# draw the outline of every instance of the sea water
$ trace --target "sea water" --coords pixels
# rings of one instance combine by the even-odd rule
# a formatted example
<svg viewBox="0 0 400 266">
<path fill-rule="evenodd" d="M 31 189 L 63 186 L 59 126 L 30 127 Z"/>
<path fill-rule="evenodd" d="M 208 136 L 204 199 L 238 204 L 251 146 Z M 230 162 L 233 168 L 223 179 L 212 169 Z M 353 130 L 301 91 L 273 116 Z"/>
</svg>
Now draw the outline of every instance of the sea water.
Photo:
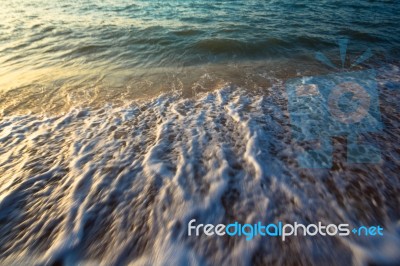
<svg viewBox="0 0 400 266">
<path fill-rule="evenodd" d="M 400 109 L 399 26 L 400 4 L 396 1 L 148 1 L 42 1 L 19 1 L 2 2 L 0 15 L 0 263 L 7 265 L 46 264 L 131 265 L 213 265 L 374 264 L 399 262 L 400 173 L 399 116 Z M 318 76 L 371 68 L 375 70 L 382 130 L 361 137 L 381 150 L 381 159 L 378 163 L 354 164 L 346 161 L 347 141 L 344 135 L 333 139 L 333 162 L 331 168 L 303 169 L 297 160 L 297 154 L 309 147 L 294 139 L 286 87 L 288 81 L 294 78 Z M 278 221 L 308 223 L 346 223 L 352 226 L 384 226 L 384 237 L 340 237 L 304 236 L 292 237 L 283 243 L 279 239 L 258 237 L 249 241 L 239 237 L 187 236 L 187 222 L 193 219 L 201 223 L 274 223 Z M 338 39 L 348 39 L 346 59 L 342 65 Z M 339 70 L 325 65 L 315 58 L 315 52 L 322 52 Z M 369 48 L 373 55 L 355 68 L 349 67 Z"/>
</svg>

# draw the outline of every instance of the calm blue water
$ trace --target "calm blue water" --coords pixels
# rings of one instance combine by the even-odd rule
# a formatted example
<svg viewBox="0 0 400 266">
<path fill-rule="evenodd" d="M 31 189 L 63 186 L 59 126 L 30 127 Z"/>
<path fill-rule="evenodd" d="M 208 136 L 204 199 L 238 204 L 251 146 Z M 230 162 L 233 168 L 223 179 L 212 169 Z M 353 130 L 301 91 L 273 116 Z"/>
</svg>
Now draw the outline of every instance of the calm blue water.
<svg viewBox="0 0 400 266">
<path fill-rule="evenodd" d="M 19 1 L 5 1 L 0 12 L 2 19 L 0 23 L 0 61 L 3 66 L 22 66 L 28 64 L 32 67 L 57 66 L 65 67 L 72 64 L 85 64 L 86 68 L 100 67 L 111 68 L 123 68 L 186 65 L 194 65 L 224 59 L 237 60 L 247 58 L 293 57 L 311 54 L 316 50 L 327 50 L 335 48 L 337 37 L 348 37 L 353 43 L 352 49 L 360 52 L 367 47 L 375 49 L 376 53 L 391 57 L 399 57 L 400 31 L 398 25 L 400 6 L 399 1 L 310 1 L 304 0 L 254 1 L 120 1 L 55 1 Z"/>
<path fill-rule="evenodd" d="M 17 101 L 12 107 L 0 103 L 6 110 L 41 108 L 58 110 L 67 104 L 66 109 L 77 104 L 80 99 L 99 103 L 151 97 L 168 90 L 181 90 L 186 95 L 191 95 L 199 90 L 211 90 L 223 83 L 233 83 L 240 86 L 267 87 L 271 82 L 251 79 L 255 74 L 272 78 L 288 78 L 299 74 L 314 75 L 325 67 L 314 58 L 315 52 L 322 51 L 336 64 L 340 62 L 337 42 L 339 38 L 349 38 L 347 67 L 369 47 L 374 55 L 368 62 L 397 62 L 399 57 L 400 31 L 398 25 L 400 6 L 399 1 L 280 1 L 124 1 L 66 1 L 20 0 L 3 2 L 0 12 L 0 92 L 8 92 L 2 96 L 6 103 Z M 36 94 L 44 90 L 53 92 L 51 98 L 45 100 Z M 203 79 L 210 73 L 214 74 L 211 81 Z M 16 96 L 24 99 L 22 106 Z"/>
</svg>

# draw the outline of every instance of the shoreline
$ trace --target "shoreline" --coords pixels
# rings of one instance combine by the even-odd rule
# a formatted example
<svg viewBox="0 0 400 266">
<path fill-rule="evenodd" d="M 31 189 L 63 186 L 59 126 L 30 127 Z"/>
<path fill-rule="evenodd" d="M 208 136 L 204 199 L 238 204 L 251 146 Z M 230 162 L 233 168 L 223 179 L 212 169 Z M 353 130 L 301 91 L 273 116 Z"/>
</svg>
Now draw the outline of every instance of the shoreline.
<svg viewBox="0 0 400 266">
<path fill-rule="evenodd" d="M 399 130 L 395 108 L 399 94 L 392 90 L 392 96 L 385 93 L 385 105 L 381 106 L 385 129 L 381 132 L 362 135 L 365 140 L 380 147 L 382 151 L 382 161 L 376 164 L 353 164 L 346 161 L 346 138 L 335 137 L 332 169 L 300 169 L 295 156 L 309 147 L 294 140 L 285 98 L 278 90 L 270 89 L 268 95 L 255 91 L 249 92 L 233 87 L 227 87 L 192 98 L 165 95 L 136 105 L 117 108 L 109 107 L 92 110 L 73 110 L 63 115 L 55 116 L 30 115 L 18 117 L 6 117 L 0 121 L 0 151 L 4 155 L 0 159 L 0 188 L 2 197 L 0 203 L 0 220 L 4 226 L 0 240 L 0 253 L 7 254 L 1 261 L 5 262 L 14 261 L 21 262 L 34 259 L 36 263 L 51 263 L 59 261 L 86 262 L 100 262 L 110 264 L 172 262 L 176 259 L 192 263 L 238 261 L 245 265 L 253 261 L 286 260 L 288 264 L 300 260 L 333 261 L 340 255 L 340 264 L 355 261 L 380 263 L 387 244 L 396 245 L 400 240 L 395 231 L 397 226 L 399 180 L 391 177 L 400 171 L 398 163 L 390 159 L 399 154 Z M 288 239 L 284 244 L 276 238 L 257 238 L 248 243 L 245 238 L 191 238 L 186 235 L 186 223 L 194 217 L 201 223 L 230 223 L 236 221 L 243 223 L 285 221 L 303 221 L 307 223 L 323 219 L 330 223 L 346 223 L 355 226 L 379 224 L 385 228 L 385 233 L 378 243 L 375 238 L 335 237 L 313 237 L 313 243 L 302 237 Z M 385 253 L 384 261 L 394 262 L 399 259 L 398 254 Z M 315 248 L 321 251 L 324 257 L 315 256 Z M 209 246 L 220 247 L 210 251 Z M 31 254 L 23 253 L 28 248 Z"/>
<path fill-rule="evenodd" d="M 31 113 L 38 113 L 57 114 L 64 113 L 73 108 L 99 108 L 108 104 L 119 106 L 124 105 L 130 102 L 150 100 L 162 94 L 177 92 L 184 98 L 193 97 L 199 93 L 217 90 L 227 84 L 247 90 L 267 90 L 276 85 L 283 84 L 286 80 L 294 78 L 325 75 L 339 71 L 323 65 L 315 59 L 312 61 L 308 59 L 294 61 L 286 59 L 267 60 L 235 61 L 207 64 L 187 67 L 159 68 L 116 71 L 112 73 L 85 74 L 84 72 L 76 71 L 71 73 L 59 70 L 62 76 L 47 74 L 43 77 L 39 76 L 37 82 L 32 84 L 28 82 L 11 89 L 0 91 L 0 111 L 1 116 Z M 367 69 L 376 66 L 378 71 L 384 72 L 377 75 L 384 75 L 388 68 L 396 69 L 400 65 L 395 59 L 394 63 L 377 62 L 354 68 L 348 71 Z"/>
</svg>

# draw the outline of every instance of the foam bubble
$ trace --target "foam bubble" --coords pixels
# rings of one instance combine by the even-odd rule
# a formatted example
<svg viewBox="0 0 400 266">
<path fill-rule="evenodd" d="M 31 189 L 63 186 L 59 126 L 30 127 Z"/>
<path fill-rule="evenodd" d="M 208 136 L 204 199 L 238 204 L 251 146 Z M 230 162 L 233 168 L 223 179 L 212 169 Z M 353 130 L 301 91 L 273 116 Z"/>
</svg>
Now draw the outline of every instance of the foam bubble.
<svg viewBox="0 0 400 266">
<path fill-rule="evenodd" d="M 237 221 L 244 223 L 284 221 L 310 223 L 322 220 L 327 223 L 378 223 L 389 228 L 398 217 L 396 202 L 400 186 L 398 180 L 389 177 L 398 169 L 398 163 L 389 161 L 381 165 L 356 165 L 336 164 L 336 169 L 315 171 L 299 168 L 293 156 L 300 146 L 291 139 L 291 130 L 283 87 L 276 86 L 266 91 L 248 91 L 230 86 L 192 98 L 183 98 L 176 94 L 166 94 L 151 100 L 116 108 L 109 106 L 98 109 L 74 109 L 64 114 L 55 116 L 34 115 L 6 116 L 0 122 L 0 224 L 0 244 L 1 262 L 7 264 L 39 263 L 128 264 L 140 265 L 185 264 L 239 264 L 305 261 L 319 263 L 334 260 L 343 263 L 366 257 L 353 247 L 360 244 L 365 250 L 375 251 L 389 261 L 398 259 L 397 255 L 389 250 L 381 254 L 372 239 L 359 240 L 353 238 L 343 241 L 336 238 L 292 238 L 289 245 L 282 245 L 278 239 L 257 237 L 250 241 L 238 238 L 200 236 L 196 238 L 187 236 L 187 222 L 193 218 L 202 223 L 226 223 Z M 397 132 L 392 132 L 385 141 L 397 147 Z M 398 234 L 392 233 L 388 237 L 398 241 Z"/>
</svg>

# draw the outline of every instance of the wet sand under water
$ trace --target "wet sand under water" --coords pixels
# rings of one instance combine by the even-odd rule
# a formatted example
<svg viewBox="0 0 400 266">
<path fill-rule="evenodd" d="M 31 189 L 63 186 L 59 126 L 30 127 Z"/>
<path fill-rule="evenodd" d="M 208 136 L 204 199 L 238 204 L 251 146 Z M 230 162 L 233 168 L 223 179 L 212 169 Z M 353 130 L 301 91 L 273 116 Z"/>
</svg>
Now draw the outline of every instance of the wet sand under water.
<svg viewBox="0 0 400 266">
<path fill-rule="evenodd" d="M 7 75 L 0 80 L 0 115 L 10 115 L 32 113 L 58 114 L 67 112 L 74 108 L 100 108 L 107 104 L 118 106 L 126 105 L 133 101 L 142 100 L 149 100 L 164 93 L 177 92 L 184 98 L 192 97 L 204 92 L 209 92 L 223 87 L 228 84 L 247 90 L 262 90 L 266 91 L 274 85 L 283 83 L 288 79 L 306 76 L 314 76 L 332 73 L 332 69 L 315 62 L 315 58 L 305 58 L 294 60 L 290 59 L 249 61 L 214 63 L 182 67 L 132 69 L 107 72 L 98 69 L 90 70 L 77 68 L 51 68 L 29 71 L 12 80 Z M 361 66 L 352 70 L 362 69 Z"/>
</svg>

